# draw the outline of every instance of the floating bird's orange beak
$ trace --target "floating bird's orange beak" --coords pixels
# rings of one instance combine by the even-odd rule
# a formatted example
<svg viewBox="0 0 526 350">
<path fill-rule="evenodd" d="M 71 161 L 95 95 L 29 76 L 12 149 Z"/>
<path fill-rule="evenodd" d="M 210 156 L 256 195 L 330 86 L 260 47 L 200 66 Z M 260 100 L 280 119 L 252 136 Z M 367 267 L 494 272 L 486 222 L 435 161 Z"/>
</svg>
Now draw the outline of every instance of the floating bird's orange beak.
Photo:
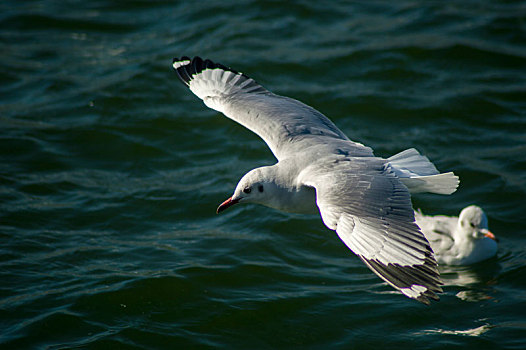
<svg viewBox="0 0 526 350">
<path fill-rule="evenodd" d="M 485 229 L 480 231 L 484 234 L 484 236 L 496 241 L 497 240 L 495 236 L 491 231 Z"/>
<path fill-rule="evenodd" d="M 229 198 L 219 205 L 216 211 L 217 214 L 225 210 L 231 206 L 239 202 L 239 199 L 232 199 L 232 197 Z"/>
</svg>

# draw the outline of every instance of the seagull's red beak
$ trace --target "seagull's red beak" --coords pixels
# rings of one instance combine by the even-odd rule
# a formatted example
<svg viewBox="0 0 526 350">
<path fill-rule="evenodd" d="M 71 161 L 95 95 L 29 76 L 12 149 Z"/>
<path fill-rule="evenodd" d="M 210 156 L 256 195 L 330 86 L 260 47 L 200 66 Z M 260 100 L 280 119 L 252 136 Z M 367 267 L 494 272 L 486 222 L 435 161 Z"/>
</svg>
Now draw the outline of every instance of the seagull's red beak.
<svg viewBox="0 0 526 350">
<path fill-rule="evenodd" d="M 216 211 L 217 214 L 225 210 L 231 206 L 239 202 L 239 199 L 232 199 L 232 197 L 229 198 L 219 205 Z"/>
<path fill-rule="evenodd" d="M 487 230 L 483 230 L 484 236 L 496 241 L 497 240 L 495 236 L 491 231 Z"/>
</svg>

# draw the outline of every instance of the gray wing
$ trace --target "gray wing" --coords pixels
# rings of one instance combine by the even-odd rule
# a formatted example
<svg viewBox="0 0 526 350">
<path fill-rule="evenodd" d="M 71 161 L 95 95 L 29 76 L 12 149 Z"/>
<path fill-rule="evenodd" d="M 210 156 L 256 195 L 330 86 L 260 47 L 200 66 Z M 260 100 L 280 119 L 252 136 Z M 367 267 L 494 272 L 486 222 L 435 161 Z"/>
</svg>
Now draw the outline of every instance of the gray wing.
<svg viewBox="0 0 526 350">
<path fill-rule="evenodd" d="M 454 240 L 452 234 L 455 229 L 458 218 L 439 215 L 441 216 L 429 216 L 425 215 L 419 210 L 415 212 L 415 216 L 416 222 L 430 243 L 432 248 L 437 256 L 439 257 L 451 250 L 454 245 Z"/>
<path fill-rule="evenodd" d="M 173 66 L 182 82 L 186 84 L 195 95 L 202 99 L 207 106 L 220 112 L 254 132 L 264 140 L 278 160 L 293 156 L 297 152 L 315 144 L 335 142 L 334 150 L 344 147 L 345 153 L 357 156 L 373 156 L 372 150 L 364 145 L 351 141 L 326 117 L 318 111 L 296 100 L 271 93 L 249 77 L 217 63 L 197 57 L 191 59 L 187 57 L 173 59 Z"/>
<path fill-rule="evenodd" d="M 428 242 L 416 224 L 408 190 L 392 172 L 381 158 L 355 158 L 342 156 L 324 160 L 304 170 L 300 179 L 301 183 L 315 188 L 318 207 L 325 225 L 331 229 L 335 230 L 343 242 L 377 275 L 407 296 L 428 304 L 428 298 L 438 300 L 435 292 L 441 292 L 441 282 L 433 254 Z"/>
</svg>

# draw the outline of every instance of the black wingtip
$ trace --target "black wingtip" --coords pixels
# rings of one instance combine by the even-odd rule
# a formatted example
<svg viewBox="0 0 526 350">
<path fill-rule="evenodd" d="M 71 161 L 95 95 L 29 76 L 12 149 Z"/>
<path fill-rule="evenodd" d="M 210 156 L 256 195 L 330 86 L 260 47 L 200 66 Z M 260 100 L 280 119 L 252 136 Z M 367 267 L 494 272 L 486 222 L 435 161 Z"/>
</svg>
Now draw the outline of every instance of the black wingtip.
<svg viewBox="0 0 526 350">
<path fill-rule="evenodd" d="M 402 266 L 398 264 L 388 264 L 386 265 L 375 259 L 370 260 L 360 256 L 362 260 L 369 268 L 390 285 L 402 292 L 406 296 L 416 300 L 424 304 L 429 305 L 431 300 L 438 301 L 439 297 L 435 294 L 443 292 L 441 286 L 443 283 L 440 278 L 438 270 L 436 268 L 436 263 L 432 257 L 428 255 L 423 265 L 407 266 Z"/>
<path fill-rule="evenodd" d="M 189 86 L 189 85 L 191 78 L 191 74 L 188 73 L 188 65 L 190 65 L 192 61 L 189 57 L 185 56 L 184 56 L 180 58 L 177 57 L 173 58 L 172 62 L 172 66 L 175 70 L 177 75 L 182 82 L 186 85 Z"/>
<path fill-rule="evenodd" d="M 236 74 L 240 74 L 248 78 L 246 75 L 223 65 L 219 63 L 216 63 L 208 59 L 203 60 L 201 57 L 197 56 L 190 58 L 187 56 L 183 56 L 179 58 L 175 56 L 172 61 L 172 65 L 181 81 L 186 85 L 189 86 L 190 82 L 193 78 L 193 76 L 200 73 L 206 69 L 216 69 L 216 68 L 231 72 Z"/>
</svg>

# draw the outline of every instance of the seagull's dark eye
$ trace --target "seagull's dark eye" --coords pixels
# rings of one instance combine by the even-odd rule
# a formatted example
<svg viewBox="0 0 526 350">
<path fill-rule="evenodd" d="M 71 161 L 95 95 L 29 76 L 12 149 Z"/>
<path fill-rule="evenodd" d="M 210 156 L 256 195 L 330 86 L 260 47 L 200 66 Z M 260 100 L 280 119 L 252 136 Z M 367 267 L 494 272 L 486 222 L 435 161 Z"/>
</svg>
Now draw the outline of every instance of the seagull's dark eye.
<svg viewBox="0 0 526 350">
<path fill-rule="evenodd" d="M 247 194 L 249 194 L 251 192 L 251 188 L 249 187 L 247 187 L 243 189 L 243 192 Z"/>
<path fill-rule="evenodd" d="M 470 222 L 470 225 L 473 229 L 475 226 L 475 224 Z"/>
<path fill-rule="evenodd" d="M 259 185 L 258 188 L 259 192 L 263 192 L 264 190 L 263 185 Z"/>
</svg>

